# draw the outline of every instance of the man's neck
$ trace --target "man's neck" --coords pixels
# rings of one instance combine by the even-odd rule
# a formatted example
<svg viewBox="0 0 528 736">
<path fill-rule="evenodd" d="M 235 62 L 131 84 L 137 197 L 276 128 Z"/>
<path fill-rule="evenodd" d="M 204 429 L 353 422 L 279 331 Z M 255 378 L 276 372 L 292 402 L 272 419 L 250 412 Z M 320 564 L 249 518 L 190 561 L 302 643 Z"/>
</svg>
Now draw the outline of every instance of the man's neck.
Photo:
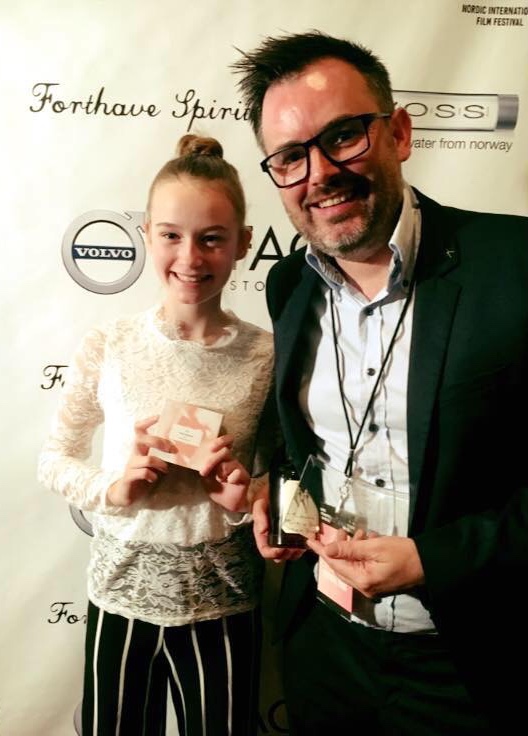
<svg viewBox="0 0 528 736">
<path fill-rule="evenodd" d="M 370 302 L 387 283 L 388 277 L 388 271 L 392 258 L 392 253 L 389 247 L 387 246 L 378 250 L 364 259 L 348 259 L 336 258 L 335 260 L 346 281 L 352 285 L 362 293 Z"/>
</svg>

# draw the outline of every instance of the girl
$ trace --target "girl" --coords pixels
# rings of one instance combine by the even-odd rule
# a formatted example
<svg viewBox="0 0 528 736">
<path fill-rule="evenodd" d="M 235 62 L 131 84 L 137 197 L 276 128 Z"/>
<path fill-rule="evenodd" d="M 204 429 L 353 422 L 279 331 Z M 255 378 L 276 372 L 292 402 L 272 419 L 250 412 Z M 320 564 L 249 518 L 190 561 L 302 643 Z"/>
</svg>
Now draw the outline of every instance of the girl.
<svg viewBox="0 0 528 736">
<path fill-rule="evenodd" d="M 257 436 L 271 381 L 273 354 L 271 334 L 221 309 L 221 293 L 236 260 L 245 257 L 251 233 L 245 226 L 245 200 L 237 172 L 224 158 L 219 142 L 187 134 L 179 142 L 179 156 L 166 164 L 155 177 L 149 192 L 145 227 L 147 246 L 164 289 L 163 303 L 137 316 L 121 318 L 89 332 L 74 357 L 51 433 L 39 458 L 39 479 L 80 509 L 91 512 L 94 534 L 88 571 L 88 614 L 83 703 L 83 736 L 156 736 L 165 732 L 166 692 L 169 684 L 181 736 L 247 736 L 255 732 L 260 639 L 257 609 L 262 573 L 261 562 L 254 549 L 248 509 L 255 486 L 245 467 L 263 467 L 269 453 Z M 222 416 L 221 436 L 202 446 L 206 451 L 198 470 L 179 465 L 178 447 L 155 425 L 167 400 L 185 403 L 191 412 L 201 406 Z M 104 420 L 103 460 L 98 468 L 88 462 L 94 430 Z M 271 452 L 274 431 L 262 431 Z"/>
</svg>

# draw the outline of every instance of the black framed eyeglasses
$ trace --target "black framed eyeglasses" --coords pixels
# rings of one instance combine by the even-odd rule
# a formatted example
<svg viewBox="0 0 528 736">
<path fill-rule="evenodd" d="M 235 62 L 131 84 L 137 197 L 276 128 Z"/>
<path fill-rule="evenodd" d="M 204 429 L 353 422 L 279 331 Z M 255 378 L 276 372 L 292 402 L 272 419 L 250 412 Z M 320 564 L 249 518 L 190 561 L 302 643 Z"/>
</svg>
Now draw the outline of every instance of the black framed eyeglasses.
<svg viewBox="0 0 528 736">
<path fill-rule="evenodd" d="M 310 161 L 309 150 L 312 146 L 316 146 L 329 162 L 337 166 L 348 163 L 367 152 L 371 145 L 369 134 L 369 127 L 375 119 L 390 118 L 393 113 L 366 113 L 360 115 L 348 117 L 331 124 L 315 136 L 304 142 L 288 146 L 266 157 L 260 164 L 262 170 L 269 175 L 275 185 L 280 188 L 287 188 L 301 183 L 307 180 L 310 174 Z"/>
</svg>

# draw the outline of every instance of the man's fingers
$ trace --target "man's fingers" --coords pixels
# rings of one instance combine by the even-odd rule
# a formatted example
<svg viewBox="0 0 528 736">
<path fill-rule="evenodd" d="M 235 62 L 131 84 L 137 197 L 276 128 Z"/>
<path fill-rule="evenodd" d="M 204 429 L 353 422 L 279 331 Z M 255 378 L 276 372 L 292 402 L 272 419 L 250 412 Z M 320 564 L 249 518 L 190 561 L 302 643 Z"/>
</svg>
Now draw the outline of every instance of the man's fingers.
<svg viewBox="0 0 528 736">
<path fill-rule="evenodd" d="M 271 547 L 268 542 L 269 526 L 268 509 L 269 505 L 268 488 L 263 488 L 255 499 L 252 506 L 253 526 L 254 535 L 258 550 L 262 557 L 277 563 L 299 559 L 304 553 L 306 549 L 283 548 Z"/>
<path fill-rule="evenodd" d="M 255 500 L 252 507 L 252 512 L 254 527 L 255 531 L 259 534 L 263 534 L 267 535 L 269 530 L 269 521 L 267 512 L 268 506 L 268 499 L 262 497 Z"/>
<path fill-rule="evenodd" d="M 351 559 L 350 541 L 333 541 L 327 544 L 326 545 L 317 540 L 313 540 L 309 539 L 307 542 L 308 546 L 318 555 L 334 559 Z"/>
</svg>

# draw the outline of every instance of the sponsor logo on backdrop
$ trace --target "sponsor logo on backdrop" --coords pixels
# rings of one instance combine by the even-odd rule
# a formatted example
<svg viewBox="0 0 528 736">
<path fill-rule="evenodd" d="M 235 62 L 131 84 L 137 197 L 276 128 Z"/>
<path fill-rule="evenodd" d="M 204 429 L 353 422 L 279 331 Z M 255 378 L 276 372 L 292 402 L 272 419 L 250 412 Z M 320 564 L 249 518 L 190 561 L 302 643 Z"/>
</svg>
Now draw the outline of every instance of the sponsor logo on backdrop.
<svg viewBox="0 0 528 736">
<path fill-rule="evenodd" d="M 513 135 L 518 119 L 519 109 L 519 96 L 515 94 L 475 94 L 441 93 L 394 90 L 395 103 L 407 110 L 411 118 L 414 132 L 412 142 L 413 149 L 443 151 L 461 151 L 510 153 L 514 144 Z M 419 135 L 421 130 L 430 131 L 427 137 Z"/>
<path fill-rule="evenodd" d="M 255 276 L 261 262 L 275 262 L 280 260 L 285 256 L 292 253 L 305 245 L 299 233 L 294 233 L 293 237 L 281 247 L 279 240 L 272 226 L 269 226 L 256 250 L 251 248 L 243 262 L 245 263 L 249 262 L 248 270 L 251 276 Z M 226 288 L 231 292 L 238 291 L 246 292 L 251 291 L 263 292 L 265 288 L 265 281 L 269 264 L 261 278 L 244 278 L 234 278 L 227 282 Z M 233 275 L 236 277 L 237 273 L 236 268 Z"/>
<path fill-rule="evenodd" d="M 410 116 L 415 129 L 480 131 L 513 130 L 517 122 L 519 106 L 519 96 L 514 94 L 469 94 L 394 90 L 394 98 L 397 105 L 406 109 Z"/>
<path fill-rule="evenodd" d="M 144 212 L 129 212 L 121 213 L 104 210 L 94 210 L 80 215 L 69 225 L 64 235 L 62 245 L 62 257 L 66 270 L 75 282 L 89 291 L 100 294 L 113 294 L 126 290 L 138 279 L 144 267 L 146 251 L 142 234 L 143 230 Z M 95 261 L 98 266 L 105 264 L 102 268 L 89 270 Z M 123 244 L 118 242 L 124 237 L 127 242 Z"/>
<path fill-rule="evenodd" d="M 525 26 L 524 22 L 528 15 L 528 6 L 499 4 L 482 4 L 461 3 L 461 13 L 474 16 L 475 24 L 480 27 L 507 28 L 516 28 Z"/>
<path fill-rule="evenodd" d="M 87 290 L 100 294 L 113 294 L 129 288 L 137 279 L 143 270 L 146 252 L 144 241 L 140 233 L 144 219 L 144 212 L 127 212 L 123 214 L 102 210 L 88 212 L 76 218 L 68 227 L 63 237 L 62 248 L 63 261 L 66 269 L 75 282 Z M 248 270 L 253 275 L 261 262 L 277 261 L 303 245 L 300 234 L 296 233 L 285 244 L 281 245 L 273 227 L 269 226 L 257 248 L 252 248 L 244 260 L 249 266 Z M 114 227 L 125 233 L 130 242 L 125 246 L 103 242 L 100 235 L 87 237 L 87 229 L 102 224 Z M 231 279 L 227 285 L 227 290 L 256 291 L 265 291 L 265 273 L 261 280 L 241 279 Z M 66 366 L 59 364 L 50 364 L 44 368 L 45 383 L 41 384 L 42 389 L 51 389 L 55 384 L 63 385 L 63 370 Z M 126 263 L 126 272 L 117 279 L 108 281 L 108 270 Z M 99 272 L 97 277 L 84 271 L 83 267 L 94 262 L 103 266 L 103 272 Z"/>
<path fill-rule="evenodd" d="M 89 536 L 93 536 L 93 530 L 90 518 L 81 510 L 71 505 L 70 506 L 70 514 L 74 522 L 79 529 Z"/>
</svg>

